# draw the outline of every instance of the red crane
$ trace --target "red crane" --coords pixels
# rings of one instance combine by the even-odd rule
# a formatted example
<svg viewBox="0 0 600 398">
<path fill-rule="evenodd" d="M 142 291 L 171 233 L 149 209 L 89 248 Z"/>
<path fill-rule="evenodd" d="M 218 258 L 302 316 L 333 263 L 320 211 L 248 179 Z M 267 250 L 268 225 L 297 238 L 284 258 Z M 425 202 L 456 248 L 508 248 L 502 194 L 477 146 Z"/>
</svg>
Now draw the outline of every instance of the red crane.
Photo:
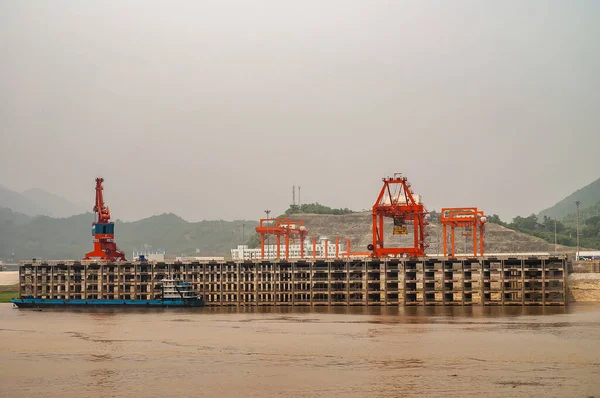
<svg viewBox="0 0 600 398">
<path fill-rule="evenodd" d="M 93 211 L 98 214 L 98 219 L 93 225 L 92 235 L 94 236 L 94 250 L 85 255 L 84 260 L 122 261 L 126 261 L 124 253 L 119 249 L 114 241 L 114 223 L 110 221 L 110 211 L 103 198 L 103 186 L 104 178 L 96 178 L 96 199 Z"/>
<path fill-rule="evenodd" d="M 426 235 L 424 231 L 426 223 L 425 217 L 428 213 L 419 196 L 414 194 L 407 178 L 396 172 L 393 177 L 382 178 L 384 184 L 372 209 L 372 225 L 373 243 L 367 246 L 373 257 L 380 257 L 395 256 L 405 254 L 411 257 L 425 256 L 426 245 L 425 241 Z M 408 235 L 407 225 L 413 225 L 413 247 L 384 247 L 384 217 L 392 218 L 394 222 L 393 235 Z"/>
<path fill-rule="evenodd" d="M 484 252 L 484 234 L 486 219 L 484 212 L 479 210 L 475 207 L 469 207 L 467 208 L 441 208 L 441 214 L 440 221 L 443 227 L 443 244 L 444 256 L 448 256 L 447 249 L 447 227 L 451 228 L 451 256 L 454 257 L 456 253 L 455 248 L 455 228 L 460 227 L 467 228 L 471 228 L 473 240 L 473 255 L 476 256 L 478 251 L 477 242 L 478 228 L 479 230 L 479 237 L 480 255 L 483 256 Z M 469 236 L 468 232 L 464 237 Z"/>
<path fill-rule="evenodd" d="M 280 254 L 281 236 L 285 236 L 285 259 L 289 261 L 289 248 L 290 238 L 297 237 L 299 238 L 300 246 L 300 257 L 304 259 L 304 241 L 308 235 L 308 231 L 302 221 L 292 221 L 288 218 L 278 218 L 274 219 L 261 219 L 259 226 L 255 229 L 258 234 L 259 232 L 261 239 L 261 259 L 264 259 L 265 240 L 265 236 L 270 235 L 276 235 L 276 258 L 280 260 Z"/>
</svg>

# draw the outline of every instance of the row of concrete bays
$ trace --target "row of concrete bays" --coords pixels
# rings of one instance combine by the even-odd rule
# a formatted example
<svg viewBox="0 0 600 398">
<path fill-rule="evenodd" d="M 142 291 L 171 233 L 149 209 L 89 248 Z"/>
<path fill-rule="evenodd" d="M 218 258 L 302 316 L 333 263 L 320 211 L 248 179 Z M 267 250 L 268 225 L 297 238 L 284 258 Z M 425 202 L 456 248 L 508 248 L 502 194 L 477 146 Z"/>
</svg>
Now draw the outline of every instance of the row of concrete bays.
<svg viewBox="0 0 600 398">
<path fill-rule="evenodd" d="M 566 294 L 566 258 L 557 257 L 510 257 L 504 258 L 482 257 L 467 258 L 363 259 L 312 260 L 288 262 L 283 261 L 159 263 L 104 263 L 54 262 L 22 263 L 20 267 L 20 282 L 21 296 L 64 299 L 152 299 L 161 280 L 169 275 L 192 283 L 209 306 L 296 305 L 564 305 Z"/>
</svg>

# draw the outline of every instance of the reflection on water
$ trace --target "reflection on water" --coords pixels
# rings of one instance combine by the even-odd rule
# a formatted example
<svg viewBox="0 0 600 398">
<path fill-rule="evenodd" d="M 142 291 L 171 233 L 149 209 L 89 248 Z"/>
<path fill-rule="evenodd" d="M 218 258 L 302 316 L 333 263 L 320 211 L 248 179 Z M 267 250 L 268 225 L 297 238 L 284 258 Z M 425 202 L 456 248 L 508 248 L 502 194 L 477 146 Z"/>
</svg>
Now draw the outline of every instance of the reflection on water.
<svg viewBox="0 0 600 398">
<path fill-rule="evenodd" d="M 71 308 L 67 312 L 88 314 L 90 318 L 99 323 L 108 322 L 117 314 L 160 314 L 164 313 L 175 314 L 192 314 L 196 315 L 219 314 L 331 314 L 384 316 L 388 315 L 398 319 L 403 319 L 416 316 L 433 317 L 509 317 L 566 314 L 576 311 L 578 312 L 585 311 L 585 305 L 565 307 L 561 306 L 488 306 L 484 307 L 478 306 L 417 306 L 401 307 L 357 306 L 353 307 L 335 306 L 310 307 L 306 306 L 292 307 L 222 307 L 192 308 L 146 308 L 142 309 L 130 308 Z M 43 309 L 47 312 L 65 312 L 65 309 Z"/>
<path fill-rule="evenodd" d="M 279 308 L 275 307 L 134 310 L 130 309 L 46 310 L 39 312 L 12 309 L 10 305 L 0 305 L 0 390 L 3 396 L 43 395 L 48 396 L 306 396 L 457 396 L 474 395 L 528 397 L 532 394 L 563 396 L 600 396 L 600 306 L 540 307 L 356 307 Z"/>
</svg>

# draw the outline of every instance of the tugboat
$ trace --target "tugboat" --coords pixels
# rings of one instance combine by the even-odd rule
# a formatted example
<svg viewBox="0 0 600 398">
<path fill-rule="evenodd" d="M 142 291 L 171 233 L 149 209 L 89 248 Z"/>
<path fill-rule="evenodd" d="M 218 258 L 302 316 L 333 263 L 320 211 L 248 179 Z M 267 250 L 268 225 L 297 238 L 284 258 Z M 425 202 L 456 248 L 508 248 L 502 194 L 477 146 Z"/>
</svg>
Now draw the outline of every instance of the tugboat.
<svg viewBox="0 0 600 398">
<path fill-rule="evenodd" d="M 161 284 L 156 286 L 156 288 L 161 290 L 160 294 L 156 296 L 157 299 L 162 300 L 164 306 L 203 306 L 204 304 L 202 299 L 193 288 L 191 284 L 187 282 L 172 278 L 168 278 L 161 280 Z"/>
<path fill-rule="evenodd" d="M 197 294 L 190 283 L 172 278 L 165 278 L 154 288 L 160 292 L 155 295 L 154 299 L 148 300 L 112 299 L 46 299 L 30 297 L 25 297 L 18 299 L 11 299 L 11 303 L 20 308 L 24 308 L 63 307 L 172 307 L 200 307 L 204 306 L 203 298 Z"/>
</svg>

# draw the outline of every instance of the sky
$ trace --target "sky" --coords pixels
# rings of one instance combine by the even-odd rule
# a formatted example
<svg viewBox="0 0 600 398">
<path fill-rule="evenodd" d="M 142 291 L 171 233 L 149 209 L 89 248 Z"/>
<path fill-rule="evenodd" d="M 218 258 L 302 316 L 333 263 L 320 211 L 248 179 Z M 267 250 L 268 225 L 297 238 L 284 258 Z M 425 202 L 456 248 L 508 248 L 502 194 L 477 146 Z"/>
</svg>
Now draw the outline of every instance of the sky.
<svg viewBox="0 0 600 398">
<path fill-rule="evenodd" d="M 302 201 L 360 210 L 372 207 L 385 176 L 401 171 L 429 209 L 473 205 L 507 219 L 540 211 L 600 176 L 600 23 L 600 2 L 588 1 L 300 1 L 90 1 L 0 1 L 0 184 L 19 191 L 35 187 L 93 206 L 95 176 L 105 177 L 105 197 L 115 219 L 132 220 L 172 211 L 190 221 L 206 219 L 256 219 L 284 211 L 292 201 L 292 185 L 302 186 Z"/>
</svg>

